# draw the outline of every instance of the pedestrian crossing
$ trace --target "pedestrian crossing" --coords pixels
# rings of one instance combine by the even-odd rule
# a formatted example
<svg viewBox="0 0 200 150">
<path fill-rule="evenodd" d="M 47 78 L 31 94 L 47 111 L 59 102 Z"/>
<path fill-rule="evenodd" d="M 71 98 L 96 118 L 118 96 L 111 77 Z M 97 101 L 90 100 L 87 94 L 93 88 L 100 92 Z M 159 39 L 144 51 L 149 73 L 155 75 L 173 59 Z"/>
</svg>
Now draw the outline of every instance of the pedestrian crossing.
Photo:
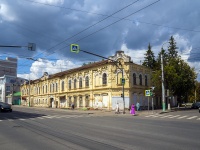
<svg viewBox="0 0 200 150">
<path fill-rule="evenodd" d="M 152 118 L 167 119 L 175 119 L 182 120 L 180 119 L 193 120 L 200 120 L 200 116 L 195 116 L 183 115 L 185 116 L 177 115 L 168 115 L 164 114 L 166 115 L 158 114 L 153 114 L 145 116 L 147 118 Z"/>
<path fill-rule="evenodd" d="M 22 121 L 27 120 L 37 120 L 52 119 L 59 119 L 64 118 L 62 119 L 73 118 L 79 118 L 83 117 L 81 118 L 96 117 L 101 117 L 104 115 L 88 115 L 84 114 L 86 115 L 51 115 L 41 116 L 35 117 L 31 116 L 27 117 L 29 116 L 23 117 L 24 116 L 19 117 L 5 118 L 7 117 L 1 118 L 0 117 L 0 122 L 8 120 L 6 121 L 14 121 L 18 120 Z"/>
</svg>

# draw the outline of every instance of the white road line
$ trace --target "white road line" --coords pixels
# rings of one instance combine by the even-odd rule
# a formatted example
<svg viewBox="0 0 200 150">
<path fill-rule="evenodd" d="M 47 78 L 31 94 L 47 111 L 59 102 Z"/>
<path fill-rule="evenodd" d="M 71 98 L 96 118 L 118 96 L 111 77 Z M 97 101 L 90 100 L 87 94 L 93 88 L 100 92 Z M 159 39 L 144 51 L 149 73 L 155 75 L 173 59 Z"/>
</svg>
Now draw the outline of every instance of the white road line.
<svg viewBox="0 0 200 150">
<path fill-rule="evenodd" d="M 168 118 L 175 118 L 180 116 L 181 115 L 177 115 L 173 116 Z"/>
<path fill-rule="evenodd" d="M 197 117 L 199 116 L 195 116 L 191 117 L 186 119 L 192 119 Z"/>
<path fill-rule="evenodd" d="M 173 116 L 174 115 L 168 115 L 164 116 L 159 118 L 165 118 Z"/>
<path fill-rule="evenodd" d="M 36 117 L 39 119 L 45 119 L 42 117 Z"/>
<path fill-rule="evenodd" d="M 22 121 L 26 119 L 21 119 L 23 118 L 19 119 L 19 120 L 23 120 Z"/>
<path fill-rule="evenodd" d="M 12 119 L 8 119 L 8 121 L 15 121 Z"/>
<path fill-rule="evenodd" d="M 151 117 L 155 115 L 147 115 L 149 116 L 144 116 L 147 117 Z"/>
<path fill-rule="evenodd" d="M 183 116 L 178 118 L 176 119 L 180 119 L 188 117 L 189 116 Z"/>
<path fill-rule="evenodd" d="M 196 119 L 199 120 L 200 120 L 200 118 Z"/>
<path fill-rule="evenodd" d="M 30 120 L 35 120 L 35 118 L 30 118 Z"/>
<path fill-rule="evenodd" d="M 2 120 L 0 120 L 0 121 L 4 121 Z"/>
</svg>

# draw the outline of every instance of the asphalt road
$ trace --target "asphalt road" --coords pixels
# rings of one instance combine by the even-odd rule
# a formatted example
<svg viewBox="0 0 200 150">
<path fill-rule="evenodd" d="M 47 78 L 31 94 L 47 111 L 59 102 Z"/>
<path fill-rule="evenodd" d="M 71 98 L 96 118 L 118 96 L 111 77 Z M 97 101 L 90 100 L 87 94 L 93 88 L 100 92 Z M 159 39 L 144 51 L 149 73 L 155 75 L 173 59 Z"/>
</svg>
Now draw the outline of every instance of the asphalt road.
<svg viewBox="0 0 200 150">
<path fill-rule="evenodd" d="M 200 116 L 196 110 L 180 111 L 164 114 L 152 114 L 134 116 L 121 114 L 116 116 L 112 113 L 96 113 L 94 114 L 86 112 L 68 111 L 49 109 L 43 109 L 19 107 L 14 108 L 13 113 L 0 113 L 0 149 L 5 150 L 36 150 L 34 149 L 43 150 L 55 150 L 70 149 L 83 150 L 87 149 L 96 150 L 116 150 L 120 149 L 129 150 L 155 150 L 159 149 L 166 150 L 172 149 L 177 150 L 200 150 L 200 119 L 199 121 Z M 186 117 L 180 118 L 183 116 L 188 116 Z"/>
</svg>

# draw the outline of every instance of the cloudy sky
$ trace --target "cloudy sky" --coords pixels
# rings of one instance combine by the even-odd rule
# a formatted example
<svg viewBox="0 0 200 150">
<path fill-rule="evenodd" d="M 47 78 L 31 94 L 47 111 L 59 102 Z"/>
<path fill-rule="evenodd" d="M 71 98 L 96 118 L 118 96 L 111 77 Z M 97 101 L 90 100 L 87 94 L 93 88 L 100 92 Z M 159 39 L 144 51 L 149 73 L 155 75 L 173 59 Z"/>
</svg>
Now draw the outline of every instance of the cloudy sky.
<svg viewBox="0 0 200 150">
<path fill-rule="evenodd" d="M 122 50 L 131 57 L 134 63 L 140 64 L 144 59 L 144 55 L 150 42 L 152 49 L 156 57 L 163 44 L 169 40 L 170 36 L 174 36 L 177 43 L 179 53 L 183 59 L 189 63 L 198 72 L 200 68 L 200 41 L 200 1 L 198 0 L 120 0 L 0 0 L 0 45 L 10 45 L 25 46 L 21 48 L 0 48 L 0 59 L 5 59 L 5 57 L 17 57 L 19 61 L 18 64 L 18 76 L 34 79 L 41 77 L 44 72 L 54 73 L 80 66 L 84 63 L 101 60 L 100 58 L 80 52 L 78 54 L 70 52 L 70 44 L 75 43 L 79 44 L 81 49 L 106 57 L 114 55 L 117 50 Z M 28 43 L 36 43 L 36 51 L 31 51 L 27 49 Z M 163 48 L 167 49 L 167 44 L 164 44 Z M 197 79 L 200 80 L 200 75 Z"/>
</svg>

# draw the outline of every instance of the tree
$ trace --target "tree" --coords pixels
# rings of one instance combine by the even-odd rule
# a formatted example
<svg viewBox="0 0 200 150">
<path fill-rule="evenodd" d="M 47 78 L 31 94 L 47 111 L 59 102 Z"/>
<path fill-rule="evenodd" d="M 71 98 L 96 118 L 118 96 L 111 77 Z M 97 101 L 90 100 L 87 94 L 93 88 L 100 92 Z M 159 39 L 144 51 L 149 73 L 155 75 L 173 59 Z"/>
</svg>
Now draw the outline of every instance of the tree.
<svg viewBox="0 0 200 150">
<path fill-rule="evenodd" d="M 148 51 L 147 49 L 144 59 L 145 57 L 144 61 L 142 65 L 148 67 L 152 69 L 154 69 L 156 65 L 155 57 L 153 51 L 151 50 L 151 46 L 149 42 L 148 49 Z"/>
<path fill-rule="evenodd" d="M 178 101 L 180 102 L 185 101 L 186 103 L 189 99 L 189 96 L 194 94 L 195 88 L 195 83 L 197 75 L 196 74 L 194 70 L 194 68 L 192 68 L 183 60 L 181 58 L 178 54 L 176 43 L 172 35 L 169 41 L 169 45 L 167 53 L 164 49 L 161 49 L 161 51 L 158 55 L 158 59 L 156 61 L 158 65 L 152 76 L 152 81 L 154 85 L 156 88 L 157 92 L 161 93 L 161 67 L 161 61 L 160 63 L 161 58 L 161 54 L 163 55 L 164 73 L 165 85 L 165 89 L 169 89 L 171 94 L 178 97 Z"/>
<path fill-rule="evenodd" d="M 168 58 L 170 59 L 173 58 L 177 58 L 178 56 L 178 50 L 177 52 L 178 46 L 177 48 L 175 40 L 173 36 L 171 36 L 169 40 L 168 54 Z"/>
</svg>

